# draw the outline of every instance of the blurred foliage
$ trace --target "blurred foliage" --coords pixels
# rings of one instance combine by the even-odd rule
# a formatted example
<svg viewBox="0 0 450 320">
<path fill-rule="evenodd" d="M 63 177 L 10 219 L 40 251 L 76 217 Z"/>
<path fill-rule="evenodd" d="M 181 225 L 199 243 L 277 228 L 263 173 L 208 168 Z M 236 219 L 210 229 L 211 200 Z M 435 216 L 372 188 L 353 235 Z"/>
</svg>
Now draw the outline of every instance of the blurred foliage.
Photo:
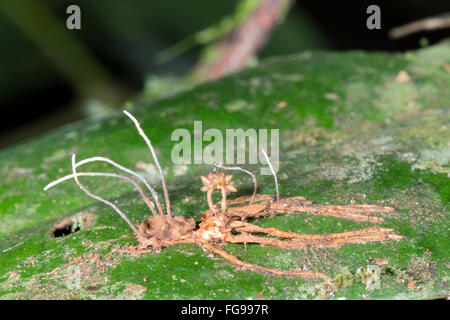
<svg viewBox="0 0 450 320">
<path fill-rule="evenodd" d="M 179 0 L 155 1 L 134 0 L 127 2 L 117 0 L 77 1 L 82 13 L 82 30 L 72 31 L 65 29 L 66 9 L 74 1 L 25 1 L 5 1 L 0 7 L 0 36 L 7 41 L 8 47 L 0 52 L 0 98 L 4 99 L 11 95 L 28 91 L 22 86 L 11 86 L 11 79 L 23 79 L 31 86 L 50 86 L 55 82 L 61 81 L 61 74 L 78 93 L 86 97 L 84 85 L 91 89 L 93 83 L 100 83 L 107 87 L 109 80 L 101 80 L 109 76 L 101 76 L 106 72 L 97 70 L 114 67 L 109 72 L 118 72 L 131 79 L 137 84 L 151 74 L 170 73 L 179 75 L 186 73 L 195 61 L 200 48 L 167 64 L 156 65 L 153 58 L 155 54 L 183 38 L 192 40 L 197 44 L 206 44 L 221 36 L 243 20 L 251 9 L 258 4 L 258 0 L 237 0 L 214 2 L 203 0 L 197 0 L 194 4 Z M 277 33 L 276 45 L 271 47 L 262 55 L 282 54 L 312 48 L 323 47 L 323 36 L 311 21 L 304 22 L 302 17 L 296 14 L 286 21 L 287 27 Z M 318 39 L 316 44 L 309 40 L 303 45 L 302 39 Z M 93 54 L 92 56 L 82 55 L 82 51 Z M 97 98 L 102 97 L 101 92 L 97 91 Z M 91 75 L 101 78 L 91 80 Z M 129 85 L 122 83 L 125 89 Z M 283 49 L 285 45 L 289 52 Z M 99 66 L 93 68 L 93 63 Z M 277 41 L 277 37 L 283 38 Z"/>
<path fill-rule="evenodd" d="M 176 77 L 180 77 L 188 73 L 205 47 L 197 46 L 165 64 L 155 64 L 155 55 L 183 39 L 195 38 L 197 43 L 204 44 L 219 37 L 242 20 L 257 1 L 253 0 L 235 0 L 219 1 L 197 0 L 193 2 L 178 0 L 134 0 L 130 1 L 112 0 L 26 0 L 20 1 L 6 0 L 0 2 L 0 36 L 2 43 L 0 54 L 0 111 L 11 114 L 8 118 L 4 117 L 0 125 L 4 131 L 26 122 L 37 119 L 29 128 L 0 133 L 0 146 L 49 130 L 57 126 L 86 116 L 101 115 L 118 106 L 120 102 L 155 86 L 155 80 L 159 78 L 158 90 L 170 93 Z M 342 45 L 344 39 L 351 39 L 352 47 L 359 47 L 361 38 L 354 40 L 350 31 L 339 31 L 345 26 L 344 21 L 335 21 L 340 17 L 326 8 L 313 12 L 313 1 L 297 1 L 294 8 L 274 31 L 271 37 L 259 54 L 257 58 L 294 53 L 312 49 L 327 49 Z M 419 0 L 384 4 L 383 21 L 389 18 L 404 23 L 419 15 L 429 15 L 443 7 L 444 0 L 437 0 L 425 3 Z M 72 4 L 80 5 L 82 15 L 82 29 L 78 31 L 65 30 L 66 8 Z M 356 2 L 339 3 L 343 11 L 359 10 L 363 13 L 354 15 L 352 31 L 364 24 L 364 3 Z M 147 97 L 164 97 L 153 91 Z M 180 79 L 180 86 L 185 87 L 188 81 Z M 167 88 L 163 88 L 163 82 L 169 79 Z M 145 84 L 146 79 L 151 79 L 151 84 Z"/>
<path fill-rule="evenodd" d="M 216 24 L 199 31 L 168 48 L 156 54 L 155 58 L 157 63 L 164 63 L 180 55 L 189 49 L 197 45 L 206 45 L 223 37 L 246 20 L 249 15 L 256 9 L 261 2 L 261 0 L 241 0 L 238 4 L 233 14 L 223 18 Z"/>
<path fill-rule="evenodd" d="M 87 98 L 93 95 L 99 95 L 104 89 L 99 87 L 108 87 L 108 92 L 115 92 L 117 89 L 113 83 L 112 77 L 107 70 L 89 51 L 86 45 L 79 41 L 66 27 L 65 23 L 61 23 L 60 19 L 48 8 L 46 4 L 40 1 L 26 0 L 19 1 L 2 1 L 0 4 L 0 10 L 12 23 L 20 29 L 30 42 L 32 42 L 43 55 L 52 62 L 55 67 L 72 85 L 75 89 L 82 97 Z"/>
</svg>

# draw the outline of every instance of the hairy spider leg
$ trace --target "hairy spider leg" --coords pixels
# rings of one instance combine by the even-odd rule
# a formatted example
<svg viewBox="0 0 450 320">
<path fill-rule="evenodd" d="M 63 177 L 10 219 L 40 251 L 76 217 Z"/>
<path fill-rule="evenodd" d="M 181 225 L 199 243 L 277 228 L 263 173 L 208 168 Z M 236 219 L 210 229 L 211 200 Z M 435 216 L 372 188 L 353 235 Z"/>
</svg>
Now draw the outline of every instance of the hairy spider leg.
<svg viewBox="0 0 450 320">
<path fill-rule="evenodd" d="M 390 213 L 394 211 L 392 208 L 373 205 L 332 205 L 326 206 L 313 204 L 302 197 L 291 198 L 281 199 L 278 206 L 272 202 L 266 203 L 256 203 L 249 205 L 238 207 L 233 207 L 228 209 L 228 215 L 244 218 L 250 218 L 267 217 L 279 214 L 306 213 L 308 214 L 324 216 L 330 216 L 352 220 L 358 222 L 382 223 L 385 220 L 381 217 L 372 216 L 361 213 L 362 212 L 368 212 L 372 214 L 386 213 Z M 261 199 L 266 199 L 271 196 L 262 196 Z"/>
<path fill-rule="evenodd" d="M 234 221 L 230 223 L 230 227 L 239 232 L 252 233 L 265 233 L 280 238 L 294 239 L 294 241 L 288 241 L 267 243 L 267 239 L 277 240 L 278 239 L 270 238 L 255 237 L 248 243 L 255 241 L 259 243 L 280 246 L 287 248 L 295 247 L 295 248 L 318 247 L 328 247 L 339 246 L 343 244 L 349 244 L 375 242 L 387 240 L 401 240 L 405 237 L 393 234 L 392 233 L 396 230 L 391 228 L 381 228 L 375 227 L 338 233 L 330 234 L 320 234 L 316 235 L 312 234 L 301 234 L 283 231 L 276 228 L 263 228 L 244 221 Z"/>
<path fill-rule="evenodd" d="M 280 276 L 290 277 L 313 278 L 328 278 L 325 274 L 315 271 L 308 270 L 296 271 L 289 271 L 278 269 L 274 269 L 263 267 L 258 265 L 245 262 L 230 254 L 224 250 L 216 246 L 212 245 L 208 242 L 204 242 L 203 247 L 208 250 L 217 254 L 236 265 L 237 265 L 246 269 L 251 269 L 260 271 Z"/>
</svg>

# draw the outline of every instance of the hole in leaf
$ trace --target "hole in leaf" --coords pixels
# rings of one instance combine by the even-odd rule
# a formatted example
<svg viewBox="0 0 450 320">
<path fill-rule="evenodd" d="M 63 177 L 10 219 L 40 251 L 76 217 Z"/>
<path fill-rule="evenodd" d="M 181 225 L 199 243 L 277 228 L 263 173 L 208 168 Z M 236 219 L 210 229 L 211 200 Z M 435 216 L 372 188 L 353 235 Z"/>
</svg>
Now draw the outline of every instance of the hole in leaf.
<svg viewBox="0 0 450 320">
<path fill-rule="evenodd" d="M 94 220 L 95 222 L 96 215 L 92 214 L 84 214 L 82 215 L 78 215 L 74 217 L 65 219 L 61 221 L 52 227 L 51 232 L 51 237 L 55 238 L 58 237 L 64 237 L 77 232 L 93 224 Z"/>
</svg>

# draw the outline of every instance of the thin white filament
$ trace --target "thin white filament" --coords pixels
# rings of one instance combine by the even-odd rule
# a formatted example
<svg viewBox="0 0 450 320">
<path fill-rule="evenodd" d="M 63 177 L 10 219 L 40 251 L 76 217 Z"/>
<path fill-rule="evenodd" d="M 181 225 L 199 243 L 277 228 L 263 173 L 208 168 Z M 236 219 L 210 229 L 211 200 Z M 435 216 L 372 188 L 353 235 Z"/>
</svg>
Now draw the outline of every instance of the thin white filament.
<svg viewBox="0 0 450 320">
<path fill-rule="evenodd" d="M 144 183 L 147 188 L 151 193 L 153 198 L 157 205 L 159 212 L 161 216 L 165 216 L 164 215 L 157 193 L 143 177 L 137 173 L 119 164 L 108 158 L 102 157 L 92 157 L 80 161 L 74 166 L 78 167 L 87 163 L 92 162 L 98 161 L 102 162 L 106 162 L 125 172 L 134 176 Z"/>
<path fill-rule="evenodd" d="M 95 199 L 108 205 L 114 209 L 129 225 L 134 232 L 138 235 L 140 236 L 144 236 L 138 231 L 134 225 L 128 218 L 125 213 L 124 213 L 115 205 L 111 202 L 91 193 L 85 186 L 80 183 L 78 179 L 78 175 L 76 171 L 75 154 L 73 154 L 72 157 L 72 165 L 73 177 L 78 186 L 89 196 Z"/>
<path fill-rule="evenodd" d="M 79 176 L 99 176 L 114 177 L 127 180 L 134 185 L 137 190 L 140 194 L 144 201 L 151 211 L 156 218 L 157 214 L 153 204 L 144 193 L 140 185 L 134 180 L 126 176 L 112 173 L 94 172 L 80 172 L 76 174 Z M 46 186 L 44 188 L 45 191 L 64 181 L 74 178 L 74 174 L 70 174 L 60 178 L 50 183 Z"/>
<path fill-rule="evenodd" d="M 247 170 L 240 167 L 226 167 L 221 164 L 222 163 L 217 163 L 214 165 L 218 168 L 226 170 L 235 170 L 244 172 L 251 176 L 254 184 L 254 189 L 251 200 L 250 199 L 250 204 L 252 204 L 256 194 L 258 185 L 256 176 L 251 172 Z"/>
<path fill-rule="evenodd" d="M 280 199 L 279 192 L 277 176 L 275 172 L 268 156 L 265 150 L 263 149 L 261 149 L 262 152 L 266 160 L 273 175 L 275 181 L 276 191 L 277 203 L 277 207 L 276 207 L 278 210 L 279 200 Z"/>
<path fill-rule="evenodd" d="M 169 196 L 166 185 L 164 175 L 151 142 L 142 129 L 139 123 L 134 116 L 129 113 L 128 111 L 124 110 L 123 109 L 124 114 L 128 116 L 134 123 L 139 133 L 144 140 L 148 146 L 150 150 L 156 165 L 160 173 L 161 177 L 162 185 L 165 198 L 167 213 L 170 218 L 172 218 L 172 216 Z"/>
</svg>

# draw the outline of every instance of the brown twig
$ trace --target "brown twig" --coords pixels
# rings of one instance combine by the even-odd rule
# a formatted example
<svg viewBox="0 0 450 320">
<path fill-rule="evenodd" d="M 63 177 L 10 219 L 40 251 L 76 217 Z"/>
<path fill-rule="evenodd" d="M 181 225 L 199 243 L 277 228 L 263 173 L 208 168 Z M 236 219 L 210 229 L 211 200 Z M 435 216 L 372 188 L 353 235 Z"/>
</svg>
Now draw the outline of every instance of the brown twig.
<svg viewBox="0 0 450 320">
<path fill-rule="evenodd" d="M 411 34 L 423 31 L 429 31 L 433 30 L 446 28 L 450 28 L 450 14 L 447 13 L 442 15 L 427 18 L 419 20 L 391 29 L 388 34 L 388 37 L 393 40 L 407 36 Z"/>
<path fill-rule="evenodd" d="M 193 75 L 199 81 L 206 81 L 216 79 L 233 72 L 243 69 L 250 58 L 255 55 L 258 51 L 265 43 L 273 29 L 283 16 L 290 6 L 293 0 L 262 0 L 260 6 L 238 27 L 234 30 L 225 38 L 215 45 L 216 57 L 213 61 L 202 61 L 194 68 Z"/>
</svg>

